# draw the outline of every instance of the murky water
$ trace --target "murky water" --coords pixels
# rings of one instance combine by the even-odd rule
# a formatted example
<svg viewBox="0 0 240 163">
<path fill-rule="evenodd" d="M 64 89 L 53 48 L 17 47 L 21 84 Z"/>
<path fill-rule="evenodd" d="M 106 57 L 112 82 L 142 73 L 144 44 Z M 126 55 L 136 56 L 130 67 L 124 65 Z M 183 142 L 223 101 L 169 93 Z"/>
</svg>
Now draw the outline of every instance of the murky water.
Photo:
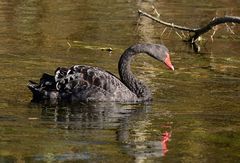
<svg viewBox="0 0 240 163">
<path fill-rule="evenodd" d="M 231 15 L 240 15 L 240 4 L 238 0 L 227 1 L 223 0 L 195 1 L 145 1 L 119 0 L 114 2 L 109 0 L 99 1 L 90 0 L 86 1 L 42 1 L 38 0 L 20 1 L 2 1 L 0 3 L 0 53 L 1 57 L 0 66 L 0 110 L 0 162 L 77 162 L 81 161 L 98 162 L 160 162 L 236 162 L 240 160 L 240 66 L 239 25 L 231 25 L 236 34 L 231 34 L 224 25 L 218 30 L 212 43 L 209 32 L 204 38 L 208 39 L 201 45 L 201 50 L 199 54 L 194 53 L 191 47 L 180 40 L 174 31 L 168 30 L 161 36 L 164 27 L 145 18 L 138 19 L 137 10 L 141 9 L 152 13 L 152 4 L 156 7 L 162 18 L 167 21 L 194 27 L 204 24 L 216 16 Z M 152 89 L 154 100 L 149 104 L 139 104 L 97 103 L 54 107 L 31 104 L 31 94 L 26 85 L 29 79 L 38 80 L 43 72 L 53 73 L 57 66 L 70 66 L 76 64 L 84 64 L 98 66 L 117 74 L 117 65 L 119 57 L 125 48 L 137 42 L 163 43 L 170 49 L 172 61 L 176 69 L 174 72 L 169 71 L 161 64 L 148 57 L 142 56 L 137 57 L 132 65 L 134 73 Z M 113 47 L 112 53 L 99 49 Z"/>
</svg>

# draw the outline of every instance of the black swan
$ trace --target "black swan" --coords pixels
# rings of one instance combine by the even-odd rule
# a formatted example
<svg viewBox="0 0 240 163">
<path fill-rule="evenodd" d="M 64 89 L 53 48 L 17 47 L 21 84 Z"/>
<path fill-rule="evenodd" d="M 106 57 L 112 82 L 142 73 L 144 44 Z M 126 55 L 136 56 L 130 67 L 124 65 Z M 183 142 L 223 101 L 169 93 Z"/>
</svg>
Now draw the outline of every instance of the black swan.
<svg viewBox="0 0 240 163">
<path fill-rule="evenodd" d="M 59 102 L 64 101 L 72 102 L 73 101 L 80 101 L 84 102 L 93 101 L 107 101 L 130 102 L 150 101 L 152 99 L 150 90 L 140 81 L 136 79 L 130 69 L 130 64 L 132 57 L 140 53 L 145 53 L 154 58 L 166 64 L 166 66 L 172 70 L 175 70 L 171 63 L 168 49 L 165 46 L 157 44 L 137 44 L 130 47 L 122 54 L 118 64 L 120 79 L 111 73 L 100 68 L 83 65 L 76 65 L 70 68 L 57 68 L 54 76 L 44 73 L 41 78 L 39 84 L 29 80 L 28 88 L 32 91 L 33 95 L 33 101 L 38 102 L 45 100 L 50 100 Z"/>
</svg>

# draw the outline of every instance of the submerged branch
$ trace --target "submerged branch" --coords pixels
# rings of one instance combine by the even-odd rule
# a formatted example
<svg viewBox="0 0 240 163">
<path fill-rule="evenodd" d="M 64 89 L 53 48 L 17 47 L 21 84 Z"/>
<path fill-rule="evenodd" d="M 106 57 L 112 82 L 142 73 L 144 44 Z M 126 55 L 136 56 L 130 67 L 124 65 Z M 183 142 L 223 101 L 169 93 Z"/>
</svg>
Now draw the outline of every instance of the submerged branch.
<svg viewBox="0 0 240 163">
<path fill-rule="evenodd" d="M 105 47 L 94 45 L 96 46 L 92 45 L 89 45 L 84 42 L 80 41 L 69 41 L 68 39 L 67 43 L 69 47 L 69 48 L 74 47 L 78 47 L 88 49 L 94 50 L 98 49 L 102 51 L 108 51 L 110 53 L 114 50 L 110 47 Z"/>
<path fill-rule="evenodd" d="M 145 16 L 161 24 L 171 28 L 177 29 L 181 31 L 186 31 L 190 33 L 194 33 L 185 41 L 189 42 L 194 43 L 199 37 L 200 36 L 212 29 L 216 26 L 220 24 L 233 23 L 240 23 L 240 17 L 235 16 L 231 16 L 219 17 L 215 18 L 206 25 L 206 26 L 198 28 L 189 28 L 184 26 L 176 25 L 177 24 L 167 22 L 153 16 L 147 13 L 140 10 L 138 10 L 138 13 L 143 16 Z"/>
</svg>

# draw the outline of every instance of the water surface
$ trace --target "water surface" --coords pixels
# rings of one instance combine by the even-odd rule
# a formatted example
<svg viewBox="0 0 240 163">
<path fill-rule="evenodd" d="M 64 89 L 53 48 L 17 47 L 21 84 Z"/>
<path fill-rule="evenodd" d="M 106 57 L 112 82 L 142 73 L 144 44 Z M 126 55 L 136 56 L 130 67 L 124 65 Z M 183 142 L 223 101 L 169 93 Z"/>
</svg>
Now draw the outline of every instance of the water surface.
<svg viewBox="0 0 240 163">
<path fill-rule="evenodd" d="M 1 57 L 0 66 L 1 75 L 0 80 L 0 162 L 77 162 L 81 161 L 98 162 L 215 162 L 237 162 L 240 158 L 240 109 L 240 66 L 239 25 L 230 25 L 236 34 L 229 33 L 226 26 L 219 27 L 212 43 L 210 38 L 211 32 L 204 36 L 205 40 L 201 46 L 201 53 L 195 53 L 189 45 L 181 41 L 175 33 L 168 30 L 161 36 L 164 27 L 146 18 L 139 18 L 137 12 L 139 8 L 152 14 L 152 4 L 158 10 L 162 19 L 191 27 L 195 27 L 203 25 L 216 16 L 231 15 L 240 15 L 240 4 L 238 0 L 226 1 L 186 1 L 143 1 L 121 0 L 114 2 L 108 0 L 102 1 L 42 1 L 38 0 L 24 1 L 4 1 L 0 1 L 0 53 Z M 154 99 L 152 103 L 142 104 L 98 103 L 59 106 L 45 106 L 31 103 L 31 94 L 26 85 L 29 79 L 37 81 L 43 72 L 53 73 L 57 66 L 70 66 L 76 64 L 94 65 L 108 70 L 115 74 L 119 73 L 117 67 L 118 60 L 124 49 L 131 45 L 139 42 L 162 43 L 170 49 L 172 61 L 176 69 L 174 72 L 167 70 L 164 65 L 146 56 L 140 56 L 134 59 L 132 66 L 133 72 L 152 89 Z M 114 50 L 111 54 L 100 49 L 110 47 Z"/>
</svg>

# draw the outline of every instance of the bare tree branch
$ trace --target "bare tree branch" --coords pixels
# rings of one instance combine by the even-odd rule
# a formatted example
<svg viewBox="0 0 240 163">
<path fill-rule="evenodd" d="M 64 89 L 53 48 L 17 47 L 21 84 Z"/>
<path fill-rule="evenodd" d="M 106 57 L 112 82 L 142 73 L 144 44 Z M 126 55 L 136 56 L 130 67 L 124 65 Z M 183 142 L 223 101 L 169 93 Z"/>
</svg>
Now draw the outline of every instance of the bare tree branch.
<svg viewBox="0 0 240 163">
<path fill-rule="evenodd" d="M 140 10 L 138 10 L 138 12 L 139 14 L 147 17 L 159 23 L 169 27 L 185 31 L 191 32 L 195 32 L 196 29 L 192 29 L 187 27 L 176 25 L 173 23 L 166 22 L 155 17 L 147 13 Z"/>
<path fill-rule="evenodd" d="M 187 41 L 193 43 L 203 34 L 207 32 L 212 29 L 216 26 L 220 24 L 229 23 L 240 23 L 240 17 L 235 16 L 231 16 L 219 17 L 215 18 L 206 25 L 204 27 L 196 28 L 189 28 L 184 26 L 176 25 L 173 23 L 166 22 L 147 13 L 140 10 L 138 10 L 138 13 L 143 16 L 145 16 L 159 23 L 168 27 L 169 27 L 183 31 L 185 31 L 193 33 Z M 212 35 L 213 36 L 215 33 Z"/>
<path fill-rule="evenodd" d="M 224 17 L 219 17 L 215 18 L 206 25 L 206 26 L 199 28 L 195 31 L 193 36 L 189 38 L 188 42 L 189 41 L 194 42 L 199 36 L 207 32 L 213 28 L 215 26 L 220 24 L 229 23 L 240 23 L 240 17 L 232 16 L 226 16 Z"/>
</svg>

